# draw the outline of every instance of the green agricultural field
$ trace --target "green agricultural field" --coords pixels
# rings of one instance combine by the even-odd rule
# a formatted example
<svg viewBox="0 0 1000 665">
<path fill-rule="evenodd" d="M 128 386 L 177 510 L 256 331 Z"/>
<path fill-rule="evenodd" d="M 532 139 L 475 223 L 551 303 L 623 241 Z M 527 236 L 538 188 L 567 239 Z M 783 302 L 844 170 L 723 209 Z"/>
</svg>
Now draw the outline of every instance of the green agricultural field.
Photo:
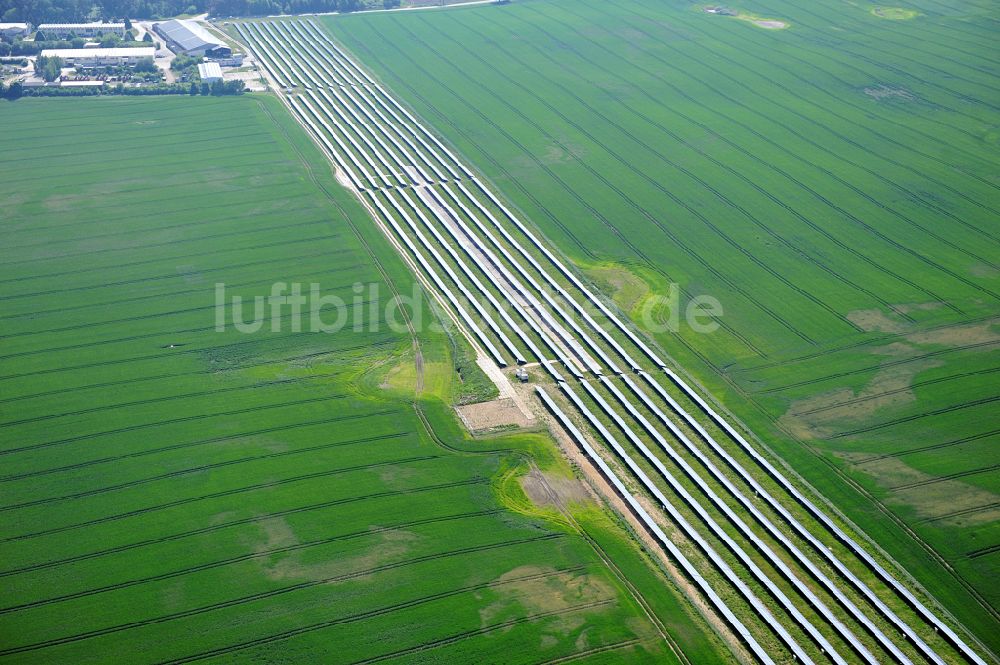
<svg viewBox="0 0 1000 665">
<path fill-rule="evenodd" d="M 678 651 L 699 663 L 727 661 L 721 643 L 604 509 L 585 500 L 564 511 L 532 504 L 518 482 L 531 460 L 550 476 L 572 477 L 550 440 L 535 433 L 484 441 L 465 438 L 446 403 L 488 394 L 463 348 L 441 332 L 388 328 L 385 308 L 369 316 L 369 289 L 362 289 L 362 312 L 337 333 L 294 331 L 288 306 L 259 332 L 242 333 L 229 322 L 216 330 L 215 285 L 224 282 L 229 296 L 269 295 L 273 282 L 320 284 L 323 294 L 353 299 L 356 283 L 377 285 L 382 295 L 411 292 L 413 278 L 355 200 L 334 179 L 328 162 L 274 98 L 115 98 L 3 102 L 4 153 L 0 167 L 2 341 L 0 363 L 0 660 L 13 663 L 215 662 L 533 662 L 574 657 L 582 661 L 678 662 Z"/>
<path fill-rule="evenodd" d="M 867 532 L 995 651 L 1000 649 L 1000 467 L 996 450 L 1000 440 L 1000 179 L 1000 57 L 997 4 L 986 0 L 917 0 L 895 7 L 833 1 L 745 0 L 725 3 L 733 15 L 708 14 L 703 4 L 670 0 L 525 0 L 503 5 L 325 18 L 327 29 L 473 163 L 603 290 L 642 326 L 651 312 L 662 317 L 670 283 L 679 283 L 681 307 L 698 295 L 715 296 L 725 308 L 718 331 L 701 335 L 682 322 L 678 330 L 650 330 L 661 346 L 833 503 Z"/>
</svg>

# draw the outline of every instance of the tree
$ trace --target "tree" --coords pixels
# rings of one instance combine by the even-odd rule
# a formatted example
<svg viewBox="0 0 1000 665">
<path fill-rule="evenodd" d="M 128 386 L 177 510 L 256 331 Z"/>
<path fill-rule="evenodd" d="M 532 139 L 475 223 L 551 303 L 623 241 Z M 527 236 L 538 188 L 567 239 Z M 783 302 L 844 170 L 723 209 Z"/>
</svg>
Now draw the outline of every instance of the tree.
<svg viewBox="0 0 1000 665">
<path fill-rule="evenodd" d="M 138 60 L 134 68 L 135 72 L 155 72 L 157 69 L 155 65 L 153 57 L 143 57 Z"/>
<path fill-rule="evenodd" d="M 203 58 L 200 56 L 192 56 L 181 54 L 174 58 L 170 68 L 174 71 L 179 72 L 197 65 L 203 62 Z"/>
<path fill-rule="evenodd" d="M 126 31 L 131 31 L 133 27 L 132 23 L 128 17 L 124 17 L 124 26 Z"/>
<path fill-rule="evenodd" d="M 207 83 L 202 83 L 201 86 L 201 93 L 203 96 L 207 96 L 211 94 L 211 88 L 209 84 Z"/>
<path fill-rule="evenodd" d="M 144 35 L 142 41 L 145 43 L 149 43 L 153 42 L 153 40 L 151 34 L 147 31 Z"/>
<path fill-rule="evenodd" d="M 45 35 L 40 31 L 37 31 L 35 35 L 35 40 L 36 42 L 41 41 L 46 41 Z"/>
<path fill-rule="evenodd" d="M 23 94 L 23 84 L 19 81 L 14 81 L 10 86 L 7 91 L 6 95 L 7 99 L 11 99 L 12 100 L 20 98 Z"/>
<path fill-rule="evenodd" d="M 50 82 L 54 81 L 59 77 L 63 63 L 62 58 L 56 57 L 38 56 L 35 61 L 34 68 L 36 75 L 42 77 L 45 81 Z"/>
<path fill-rule="evenodd" d="M 198 95 L 198 86 L 195 82 L 191 82 L 189 90 L 189 94 L 190 96 L 194 96 Z"/>
<path fill-rule="evenodd" d="M 49 22 L 62 23 L 82 22 L 126 16 L 134 31 L 139 20 L 207 12 L 216 15 L 251 16 L 288 12 L 292 13 L 336 11 L 345 12 L 368 8 L 397 6 L 400 0 L 102 0 L 98 2 L 91 0 L 0 0 L 0 22 L 17 22 L 24 21 L 37 25 Z"/>
</svg>

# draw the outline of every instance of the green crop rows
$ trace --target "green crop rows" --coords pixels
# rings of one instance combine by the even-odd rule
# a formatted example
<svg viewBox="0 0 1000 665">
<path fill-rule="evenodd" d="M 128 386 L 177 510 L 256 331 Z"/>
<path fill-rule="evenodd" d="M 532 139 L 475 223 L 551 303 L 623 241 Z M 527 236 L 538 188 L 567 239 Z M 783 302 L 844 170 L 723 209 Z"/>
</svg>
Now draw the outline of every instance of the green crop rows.
<svg viewBox="0 0 1000 665">
<path fill-rule="evenodd" d="M 264 329 L 254 334 L 215 330 L 214 284 L 226 283 L 229 295 L 268 295 L 273 282 L 319 283 L 323 293 L 351 298 L 356 281 L 408 293 L 413 279 L 354 199 L 336 184 L 327 161 L 273 98 L 24 100 L 0 105 L 5 141 L 1 167 L 3 344 L 0 348 L 0 660 L 7 662 L 367 662 L 391 657 L 409 662 L 536 662 L 539 658 L 673 662 L 672 648 L 704 663 L 722 659 L 717 641 L 613 520 L 595 506 L 581 505 L 573 523 L 532 505 L 516 482 L 529 451 L 547 473 L 570 474 L 541 436 L 524 435 L 489 441 L 466 441 L 443 402 L 484 391 L 461 347 L 439 332 L 418 333 L 426 393 L 414 401 L 414 338 L 381 325 L 329 334 Z M 455 364 L 463 365 L 464 386 L 454 377 Z"/>
<path fill-rule="evenodd" d="M 716 296 L 726 310 L 717 333 L 700 335 L 683 322 L 676 332 L 650 331 L 677 363 L 693 374 L 823 494 L 854 520 L 992 648 L 999 649 L 1000 481 L 995 450 L 1000 440 L 997 371 L 1000 367 L 1000 216 L 996 126 L 1000 92 L 995 5 L 986 1 L 916 0 L 904 12 L 851 3 L 766 0 L 728 3 L 741 17 L 713 15 L 688 2 L 556 0 L 438 11 L 325 18 L 328 30 L 486 175 L 563 251 L 642 326 L 645 312 L 677 282 L 682 307 L 697 294 Z M 781 21 L 783 29 L 763 28 L 753 20 Z"/>
</svg>

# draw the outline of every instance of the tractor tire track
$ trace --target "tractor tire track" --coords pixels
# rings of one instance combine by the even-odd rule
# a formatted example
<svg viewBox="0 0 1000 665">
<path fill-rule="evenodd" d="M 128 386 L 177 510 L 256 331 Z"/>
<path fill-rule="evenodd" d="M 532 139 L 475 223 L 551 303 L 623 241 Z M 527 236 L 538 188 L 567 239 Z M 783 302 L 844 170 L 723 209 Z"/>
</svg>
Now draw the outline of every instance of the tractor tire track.
<svg viewBox="0 0 1000 665">
<path fill-rule="evenodd" d="M 160 511 L 184 505 L 256 491 L 319 478 L 324 478 L 345 473 L 382 467 L 438 459 L 440 455 L 426 455 L 415 457 L 385 461 L 321 471 L 243 487 L 230 489 L 171 501 L 85 521 L 21 535 L 5 537 L 0 542 L 11 542 L 62 533 L 80 528 L 85 528 Z"/>
</svg>

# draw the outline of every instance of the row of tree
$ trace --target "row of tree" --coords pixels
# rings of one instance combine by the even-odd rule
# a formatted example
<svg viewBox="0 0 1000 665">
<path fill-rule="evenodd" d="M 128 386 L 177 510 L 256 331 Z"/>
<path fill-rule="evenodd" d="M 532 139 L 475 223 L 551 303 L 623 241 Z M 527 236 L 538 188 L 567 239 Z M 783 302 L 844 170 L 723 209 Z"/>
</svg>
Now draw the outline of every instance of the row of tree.
<svg viewBox="0 0 1000 665">
<path fill-rule="evenodd" d="M 245 89 L 242 81 L 217 81 L 211 84 L 205 83 L 193 83 L 189 85 L 171 84 L 146 85 L 138 87 L 120 85 L 104 87 L 51 87 L 25 88 L 21 82 L 15 82 L 6 88 L 0 80 L 0 98 L 15 100 L 24 96 L 47 97 L 73 97 L 107 95 L 143 96 L 154 95 L 166 95 L 215 96 L 242 95 Z"/>
<path fill-rule="evenodd" d="M 133 19 L 147 19 L 171 17 L 181 14 L 198 14 L 206 12 L 213 16 L 256 16 L 280 13 L 347 12 L 373 8 L 393 7 L 399 5 L 399 0 L 0 0 L 0 22 L 62 23 L 94 21 L 116 17 L 129 17 Z"/>
<path fill-rule="evenodd" d="M 12 43 L 0 42 L 0 57 L 13 56 L 34 55 L 49 49 L 69 49 L 82 48 L 87 40 L 80 38 L 65 40 L 28 41 L 18 40 Z M 151 39 L 140 42 L 118 40 L 109 42 L 102 42 L 103 47 L 153 47 L 155 42 Z"/>
</svg>

